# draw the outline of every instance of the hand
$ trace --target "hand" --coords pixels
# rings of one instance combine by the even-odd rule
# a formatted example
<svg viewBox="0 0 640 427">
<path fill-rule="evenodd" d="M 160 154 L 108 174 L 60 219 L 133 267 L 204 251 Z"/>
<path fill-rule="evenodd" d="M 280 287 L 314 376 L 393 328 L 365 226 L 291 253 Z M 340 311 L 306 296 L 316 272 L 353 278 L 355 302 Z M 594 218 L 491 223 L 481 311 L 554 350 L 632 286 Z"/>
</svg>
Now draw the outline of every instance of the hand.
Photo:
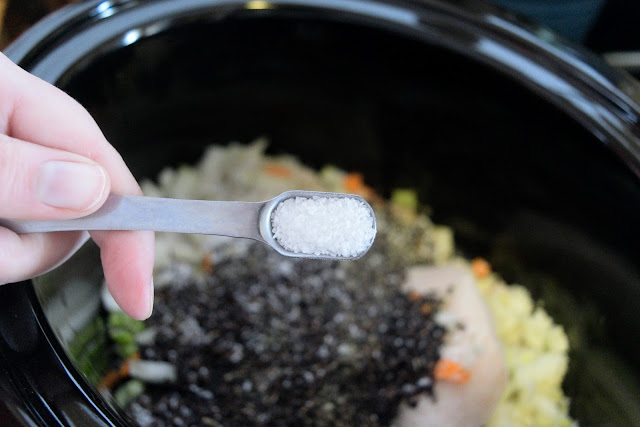
<svg viewBox="0 0 640 427">
<path fill-rule="evenodd" d="M 85 216 L 97 210 L 105 201 L 110 192 L 121 194 L 142 194 L 140 188 L 119 154 L 106 140 L 99 128 L 86 110 L 65 93 L 19 68 L 0 52 L 0 218 L 23 220 L 42 220 L 69 219 Z M 122 309 L 133 318 L 145 320 L 151 313 L 153 298 L 152 272 L 154 252 L 154 237 L 152 232 L 103 231 L 90 234 L 100 248 L 105 278 L 110 292 Z M 86 238 L 86 232 L 63 232 L 19 235 L 0 226 L 0 284 L 25 280 L 39 275 L 51 269 L 71 255 Z"/>
</svg>

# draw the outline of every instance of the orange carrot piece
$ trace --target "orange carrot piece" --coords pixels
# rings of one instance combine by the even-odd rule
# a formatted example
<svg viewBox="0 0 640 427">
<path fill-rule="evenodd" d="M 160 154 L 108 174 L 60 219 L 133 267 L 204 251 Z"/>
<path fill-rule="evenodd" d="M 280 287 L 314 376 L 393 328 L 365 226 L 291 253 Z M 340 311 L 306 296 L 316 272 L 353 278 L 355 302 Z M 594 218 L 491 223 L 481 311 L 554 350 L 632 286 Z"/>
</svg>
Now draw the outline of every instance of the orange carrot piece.
<svg viewBox="0 0 640 427">
<path fill-rule="evenodd" d="M 472 260 L 471 265 L 473 273 L 477 278 L 484 278 L 490 275 L 491 271 L 491 267 L 489 263 L 484 259 L 479 257 Z"/>
<path fill-rule="evenodd" d="M 291 169 L 285 166 L 274 164 L 269 164 L 264 167 L 264 172 L 269 175 L 282 178 L 288 178 L 292 173 Z"/>
<path fill-rule="evenodd" d="M 437 380 L 446 381 L 458 384 L 464 384 L 470 379 L 471 373 L 456 362 L 449 359 L 439 359 L 434 368 L 434 378 Z"/>
<path fill-rule="evenodd" d="M 413 301 L 417 301 L 421 299 L 421 294 L 418 292 L 414 290 L 413 290 L 409 292 L 408 295 L 409 300 Z"/>
<path fill-rule="evenodd" d="M 376 195 L 373 189 L 364 183 L 364 179 L 362 174 L 353 172 L 346 175 L 342 183 L 345 192 L 358 195 L 362 197 L 372 203 L 378 205 L 382 205 L 382 199 Z"/>
<path fill-rule="evenodd" d="M 428 316 L 432 311 L 432 306 L 428 303 L 424 303 L 423 305 L 422 303 L 421 309 L 420 307 L 421 312 L 424 316 Z"/>
<path fill-rule="evenodd" d="M 364 180 L 362 175 L 358 173 L 350 173 L 345 176 L 343 181 L 343 185 L 346 191 L 350 193 L 358 193 L 363 189 L 364 185 Z"/>
<path fill-rule="evenodd" d="M 124 362 L 123 362 L 118 373 L 123 378 L 127 377 L 129 374 L 129 366 L 130 368 L 129 360 L 128 360 Z"/>
<path fill-rule="evenodd" d="M 208 274 L 212 274 L 214 270 L 214 266 L 210 254 L 206 254 L 202 259 L 201 262 L 201 266 L 203 271 Z"/>
<path fill-rule="evenodd" d="M 122 380 L 129 376 L 129 362 L 132 360 L 139 360 L 140 358 L 139 353 L 134 353 L 130 358 L 126 360 L 120 365 L 119 369 L 113 370 L 106 374 L 101 382 L 101 386 L 106 388 L 111 389 Z"/>
<path fill-rule="evenodd" d="M 101 382 L 101 387 L 103 387 L 109 389 L 113 389 L 114 385 L 118 383 L 121 378 L 119 371 L 114 370 L 107 373 L 104 377 Z"/>
</svg>

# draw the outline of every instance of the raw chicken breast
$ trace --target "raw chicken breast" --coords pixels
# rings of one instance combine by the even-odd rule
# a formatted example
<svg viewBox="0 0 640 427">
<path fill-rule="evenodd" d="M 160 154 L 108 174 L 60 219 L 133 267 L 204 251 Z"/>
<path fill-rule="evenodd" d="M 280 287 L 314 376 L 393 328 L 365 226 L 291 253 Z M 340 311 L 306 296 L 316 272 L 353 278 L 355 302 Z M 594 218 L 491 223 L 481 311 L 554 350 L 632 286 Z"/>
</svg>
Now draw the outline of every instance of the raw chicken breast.
<svg viewBox="0 0 640 427">
<path fill-rule="evenodd" d="M 416 291 L 422 293 L 435 293 L 443 298 L 445 302 L 436 319 L 449 329 L 446 341 L 441 351 L 441 357 L 453 360 L 471 372 L 470 380 L 463 384 L 441 381 L 437 381 L 434 386 L 435 397 L 421 396 L 415 409 L 403 405 L 395 424 L 399 426 L 463 426 L 468 427 L 481 426 L 489 420 L 505 388 L 507 377 L 506 365 L 501 344 L 497 337 L 490 312 L 474 283 L 474 278 L 470 270 L 466 267 L 454 265 L 446 266 L 420 266 L 412 268 L 409 272 L 405 286 L 407 291 Z M 455 328 L 455 323 L 463 324 L 464 329 Z"/>
</svg>

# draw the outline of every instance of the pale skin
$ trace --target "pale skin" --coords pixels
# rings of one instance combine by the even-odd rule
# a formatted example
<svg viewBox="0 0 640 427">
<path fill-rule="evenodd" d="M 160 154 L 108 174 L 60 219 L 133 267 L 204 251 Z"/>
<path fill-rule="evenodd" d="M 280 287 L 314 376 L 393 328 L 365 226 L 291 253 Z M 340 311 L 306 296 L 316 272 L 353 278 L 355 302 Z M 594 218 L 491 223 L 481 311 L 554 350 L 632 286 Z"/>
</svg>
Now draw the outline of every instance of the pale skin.
<svg viewBox="0 0 640 427">
<path fill-rule="evenodd" d="M 110 193 L 139 195 L 142 191 L 118 152 L 110 145 L 93 119 L 82 106 L 62 91 L 24 71 L 0 53 L 0 218 L 20 220 L 56 220 L 82 217 L 94 212 L 103 204 Z M 154 237 L 152 232 L 104 231 L 90 233 L 91 238 L 99 245 L 105 278 L 110 292 L 123 311 L 135 319 L 145 319 L 151 314 L 153 299 L 152 273 L 154 253 Z M 42 274 L 66 259 L 86 238 L 86 232 L 63 232 L 19 235 L 0 226 L 0 284 L 22 281 Z"/>
</svg>

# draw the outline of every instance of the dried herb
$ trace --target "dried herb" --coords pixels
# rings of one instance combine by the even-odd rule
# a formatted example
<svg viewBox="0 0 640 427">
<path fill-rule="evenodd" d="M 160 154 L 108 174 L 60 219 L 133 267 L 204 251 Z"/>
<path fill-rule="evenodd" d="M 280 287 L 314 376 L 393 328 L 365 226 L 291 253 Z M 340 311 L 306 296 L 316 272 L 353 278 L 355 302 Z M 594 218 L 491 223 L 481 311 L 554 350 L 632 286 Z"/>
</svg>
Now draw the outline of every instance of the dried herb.
<svg viewBox="0 0 640 427">
<path fill-rule="evenodd" d="M 356 262 L 332 262 L 286 258 L 258 243 L 247 244 L 245 256 L 226 255 L 220 251 L 209 256 L 214 268 L 204 287 L 186 283 L 177 283 L 157 291 L 155 310 L 147 325 L 157 330 L 154 344 L 142 347 L 142 356 L 147 359 L 166 360 L 178 366 L 178 383 L 170 385 L 147 386 L 146 391 L 128 409 L 139 424 L 168 425 L 298 425 L 388 425 L 395 417 L 402 401 L 412 405 L 419 393 L 432 393 L 434 363 L 438 360 L 444 331 L 432 318 L 439 305 L 439 300 L 428 296 L 406 294 L 400 290 L 405 268 L 393 261 L 384 235 L 380 236 L 369 253 Z"/>
</svg>

